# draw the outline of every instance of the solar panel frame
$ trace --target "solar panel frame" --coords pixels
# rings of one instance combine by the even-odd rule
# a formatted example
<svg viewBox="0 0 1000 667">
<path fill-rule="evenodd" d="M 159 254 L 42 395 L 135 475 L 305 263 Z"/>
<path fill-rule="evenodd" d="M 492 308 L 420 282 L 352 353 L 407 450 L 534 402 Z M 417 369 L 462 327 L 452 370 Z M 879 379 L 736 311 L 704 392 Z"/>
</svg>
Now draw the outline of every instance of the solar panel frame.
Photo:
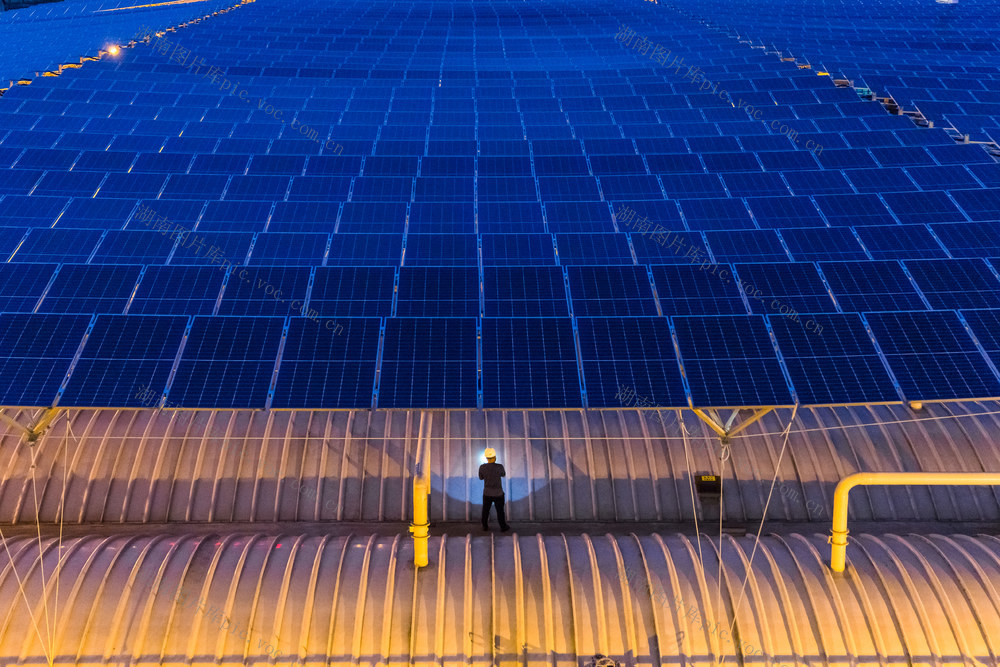
<svg viewBox="0 0 1000 667">
<path fill-rule="evenodd" d="M 60 407 L 156 407 L 156 403 L 150 403 L 149 394 L 159 398 L 166 386 L 189 321 L 188 316 L 124 315 L 100 315 L 95 318 L 91 332 L 60 398 Z"/>
<path fill-rule="evenodd" d="M 772 344 L 766 322 L 762 315 L 731 315 L 733 316 L 671 317 L 679 348 L 693 407 L 719 408 L 791 406 L 795 401 L 777 354 Z"/>
<path fill-rule="evenodd" d="M 378 391 L 378 408 L 408 408 L 417 404 L 429 408 L 475 408 L 477 404 L 477 319 L 465 317 L 439 318 L 417 318 L 395 317 L 385 319 L 385 331 Z"/>
<path fill-rule="evenodd" d="M 629 408 L 625 401 L 636 395 L 644 398 L 650 407 L 688 407 L 688 400 L 673 344 L 669 323 L 666 318 L 647 317 L 635 318 L 576 318 L 580 343 L 581 364 L 587 396 L 587 405 L 592 408 Z"/>
<path fill-rule="evenodd" d="M 801 405 L 823 405 L 892 403 L 900 401 L 893 378 L 884 365 L 876 347 L 868 335 L 864 322 L 858 313 L 826 314 L 800 314 L 796 319 L 772 314 L 767 317 Z"/>
<path fill-rule="evenodd" d="M 576 317 L 628 317 L 657 316 L 658 310 L 648 274 L 645 266 L 625 266 L 571 266 L 567 268 L 573 312 Z"/>
<path fill-rule="evenodd" d="M 1000 395 L 1000 380 L 963 325 L 955 311 L 919 311 L 915 312 L 866 313 L 865 317 L 907 401 L 944 401 L 983 398 Z"/>
<path fill-rule="evenodd" d="M 171 385 L 168 389 L 167 400 L 170 405 L 185 408 L 244 409 L 262 409 L 266 407 L 270 387 L 286 317 L 259 317 L 201 316 L 192 318 L 191 328 Z"/>
<path fill-rule="evenodd" d="M 583 404 L 572 322 L 569 318 L 483 318 L 482 323 L 482 380 L 484 408 L 522 408 L 533 409 L 578 407 Z"/>
<path fill-rule="evenodd" d="M 292 317 L 289 321 L 288 331 L 275 386 L 272 409 L 360 409 L 371 408 L 375 386 L 381 323 L 381 318 L 344 318 L 336 320 L 341 329 L 304 317 Z"/>
</svg>

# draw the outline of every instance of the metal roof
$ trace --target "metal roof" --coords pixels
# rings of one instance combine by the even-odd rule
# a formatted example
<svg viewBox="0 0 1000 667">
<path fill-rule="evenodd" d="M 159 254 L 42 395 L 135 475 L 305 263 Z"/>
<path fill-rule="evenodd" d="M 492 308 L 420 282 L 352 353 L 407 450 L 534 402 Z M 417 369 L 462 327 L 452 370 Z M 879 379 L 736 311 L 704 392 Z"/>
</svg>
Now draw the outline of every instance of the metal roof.
<svg viewBox="0 0 1000 667">
<path fill-rule="evenodd" d="M 197 665 L 585 665 L 604 654 L 625 665 L 857 665 L 991 665 L 1000 653 L 1000 541 L 994 536 L 901 535 L 856 537 L 850 569 L 842 576 L 832 576 L 823 561 L 824 537 L 818 534 L 754 539 L 723 536 L 719 568 L 719 539 L 653 535 L 601 536 L 533 535 L 432 537 L 430 567 L 415 571 L 410 563 L 411 543 L 402 537 L 305 535 L 287 531 L 189 535 L 181 528 L 153 537 L 135 533 L 65 539 L 59 551 L 56 538 L 27 535 L 6 540 L 21 580 L 15 578 L 5 557 L 0 568 L 0 598 L 11 602 L 0 618 L 0 652 L 6 664 L 43 664 L 48 650 L 56 664 Z M 743 587 L 751 557 L 752 573 Z"/>
<path fill-rule="evenodd" d="M 726 453 L 714 433 L 689 412 L 617 410 L 591 411 L 428 411 L 432 474 L 431 521 L 468 522 L 478 510 L 480 488 L 476 472 L 482 450 L 494 446 L 508 471 L 508 510 L 513 521 L 583 521 L 681 522 L 692 520 L 691 474 L 723 474 L 725 519 L 736 523 L 760 520 L 774 478 L 768 520 L 829 522 L 834 485 L 854 472 L 988 472 L 1000 470 L 1000 403 L 930 404 L 918 412 L 902 406 L 798 409 L 782 457 L 783 433 L 792 411 L 770 413 L 734 437 Z M 261 411 L 81 410 L 62 415 L 33 446 L 11 428 L 0 439 L 0 522 L 58 522 L 60 500 L 65 493 L 66 523 L 117 523 L 287 521 L 409 521 L 410 489 L 421 413 L 417 411 Z M 1000 489 L 981 487 L 869 487 L 853 493 L 850 514 L 857 520 L 918 521 L 997 521 L 1000 517 Z M 24 423 L 32 422 L 33 412 L 9 415 Z"/>
</svg>

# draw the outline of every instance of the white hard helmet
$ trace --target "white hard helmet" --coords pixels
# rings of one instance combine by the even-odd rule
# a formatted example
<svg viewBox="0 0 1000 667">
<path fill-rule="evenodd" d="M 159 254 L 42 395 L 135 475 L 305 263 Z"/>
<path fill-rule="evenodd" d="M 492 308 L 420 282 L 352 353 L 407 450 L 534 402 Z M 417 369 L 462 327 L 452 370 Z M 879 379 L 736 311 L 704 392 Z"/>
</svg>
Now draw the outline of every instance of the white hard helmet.
<svg viewBox="0 0 1000 667">
<path fill-rule="evenodd" d="M 489 459 L 492 458 L 496 458 L 496 452 L 494 448 L 490 447 L 485 449 L 484 454 L 485 458 Z"/>
</svg>

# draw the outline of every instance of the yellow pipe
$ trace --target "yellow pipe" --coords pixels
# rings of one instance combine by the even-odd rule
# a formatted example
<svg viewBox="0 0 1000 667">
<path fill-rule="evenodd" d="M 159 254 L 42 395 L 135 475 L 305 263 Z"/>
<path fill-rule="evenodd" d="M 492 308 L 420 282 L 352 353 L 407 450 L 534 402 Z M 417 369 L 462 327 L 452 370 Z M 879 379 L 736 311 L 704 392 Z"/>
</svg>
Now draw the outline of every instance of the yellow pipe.
<svg viewBox="0 0 1000 667">
<path fill-rule="evenodd" d="M 832 533 L 828 541 L 831 545 L 831 569 L 836 572 L 844 572 L 846 560 L 848 509 L 849 492 L 856 486 L 869 485 L 1000 485 L 1000 473 L 933 473 L 869 472 L 850 475 L 839 482 L 835 490 L 834 499 Z"/>
<path fill-rule="evenodd" d="M 421 412 L 418 434 L 418 440 L 414 475 L 413 480 L 413 520 L 409 528 L 414 540 L 414 564 L 417 568 L 427 566 L 429 562 L 428 546 L 429 538 L 429 521 L 428 502 L 430 491 L 430 443 L 425 431 L 425 424 L 430 427 L 430 419 L 426 419 L 427 413 Z"/>
<path fill-rule="evenodd" d="M 429 533 L 428 510 L 428 485 L 425 477 L 421 475 L 414 478 L 413 485 L 413 522 L 409 528 L 414 540 L 414 563 L 416 567 L 423 567 L 428 565 L 428 545 Z"/>
</svg>

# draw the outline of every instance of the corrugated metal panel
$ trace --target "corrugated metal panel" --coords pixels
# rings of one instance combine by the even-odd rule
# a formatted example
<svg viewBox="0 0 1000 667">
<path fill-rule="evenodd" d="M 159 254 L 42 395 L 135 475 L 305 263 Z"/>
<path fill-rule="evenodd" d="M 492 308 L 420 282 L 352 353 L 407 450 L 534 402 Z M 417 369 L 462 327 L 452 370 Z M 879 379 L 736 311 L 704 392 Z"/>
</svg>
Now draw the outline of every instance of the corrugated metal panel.
<svg viewBox="0 0 1000 667">
<path fill-rule="evenodd" d="M 411 542 L 399 537 L 258 534 L 88 537 L 65 539 L 59 564 L 57 540 L 23 534 L 5 541 L 11 558 L 0 557 L 0 599 L 8 602 L 0 616 L 0 664 L 43 664 L 48 656 L 58 664 L 205 665 L 297 664 L 316 665 L 584 665 L 599 653 L 629 665 L 779 664 L 814 665 L 951 665 L 996 664 L 1000 648 L 1000 540 L 986 536 L 861 536 L 852 544 L 851 566 L 846 574 L 833 577 L 823 562 L 824 536 L 764 537 L 754 550 L 754 538 L 723 537 L 721 581 L 718 577 L 718 540 L 703 538 L 700 545 L 681 535 L 446 537 L 431 537 L 431 567 L 413 571 Z M 740 603 L 749 558 L 753 568 Z"/>
<path fill-rule="evenodd" d="M 0 522 L 57 521 L 60 503 L 65 496 L 66 522 L 397 521 L 408 519 L 412 463 L 418 437 L 419 411 L 312 412 L 99 410 L 74 412 L 60 418 L 34 446 L 9 429 L 0 439 Z M 432 482 L 431 517 L 434 522 L 475 520 L 482 489 L 476 471 L 484 447 L 495 446 L 508 471 L 508 512 L 514 521 L 689 521 L 692 516 L 689 472 L 723 473 L 722 448 L 714 434 L 690 413 L 663 412 L 663 424 L 635 411 L 444 411 L 431 413 Z M 733 439 L 725 467 L 724 505 L 726 520 L 752 522 L 761 517 L 777 466 L 777 481 L 768 511 L 769 520 L 826 521 L 830 518 L 833 486 L 843 477 L 858 471 L 1000 471 L 1000 403 L 931 405 L 916 413 L 902 406 L 799 410 L 780 464 L 784 428 L 791 411 L 766 416 Z M 865 487 L 852 493 L 851 512 L 856 519 L 994 521 L 1000 519 L 1000 489 L 984 487 Z"/>
</svg>

